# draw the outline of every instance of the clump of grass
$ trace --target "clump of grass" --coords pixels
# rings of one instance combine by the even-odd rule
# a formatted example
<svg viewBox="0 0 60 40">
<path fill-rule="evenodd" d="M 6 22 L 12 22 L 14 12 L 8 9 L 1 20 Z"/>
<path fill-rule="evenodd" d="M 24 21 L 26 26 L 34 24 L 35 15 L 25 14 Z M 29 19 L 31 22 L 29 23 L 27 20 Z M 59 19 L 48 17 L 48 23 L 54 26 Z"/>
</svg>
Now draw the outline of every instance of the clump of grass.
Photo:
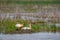
<svg viewBox="0 0 60 40">
<path fill-rule="evenodd" d="M 40 29 L 39 25 L 35 24 L 35 26 L 33 23 L 32 27 L 32 31 L 35 31 L 36 32 L 40 30 Z"/>
<path fill-rule="evenodd" d="M 0 19 L 0 34 L 2 31 L 2 21 Z"/>
<path fill-rule="evenodd" d="M 55 32 L 56 32 L 56 27 L 55 24 L 51 25 L 50 30 L 50 31 Z"/>
<path fill-rule="evenodd" d="M 5 20 L 4 22 L 5 28 L 5 32 L 9 32 L 17 30 L 16 29 L 15 24 L 17 24 L 13 21 L 9 20 Z"/>
</svg>

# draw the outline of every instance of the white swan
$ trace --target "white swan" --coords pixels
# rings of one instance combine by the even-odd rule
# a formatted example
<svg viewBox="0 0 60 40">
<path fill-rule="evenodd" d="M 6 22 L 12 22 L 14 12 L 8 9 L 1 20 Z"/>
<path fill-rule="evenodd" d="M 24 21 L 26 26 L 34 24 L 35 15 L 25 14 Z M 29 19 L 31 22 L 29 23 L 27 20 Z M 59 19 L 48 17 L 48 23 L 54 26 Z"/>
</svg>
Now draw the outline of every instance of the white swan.
<svg viewBox="0 0 60 40">
<path fill-rule="evenodd" d="M 31 30 L 31 25 L 30 23 L 28 27 L 22 27 L 22 30 Z"/>
<path fill-rule="evenodd" d="M 19 28 L 24 26 L 22 25 L 24 24 L 16 24 L 15 26 Z"/>
<path fill-rule="evenodd" d="M 23 30 L 31 30 L 31 22 L 28 27 L 23 27 L 23 24 L 17 24 L 15 25 L 19 30 L 19 28 Z"/>
</svg>

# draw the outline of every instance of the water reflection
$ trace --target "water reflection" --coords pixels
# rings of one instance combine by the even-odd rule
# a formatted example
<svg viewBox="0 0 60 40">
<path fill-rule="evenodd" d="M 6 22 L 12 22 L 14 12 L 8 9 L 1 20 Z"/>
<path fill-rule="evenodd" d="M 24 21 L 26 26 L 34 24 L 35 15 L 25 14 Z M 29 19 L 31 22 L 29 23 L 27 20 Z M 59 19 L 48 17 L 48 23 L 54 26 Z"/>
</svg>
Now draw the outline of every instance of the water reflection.
<svg viewBox="0 0 60 40">
<path fill-rule="evenodd" d="M 0 34 L 0 40 L 60 40 L 60 33 L 56 32 L 57 33 L 49 33 L 45 32 L 41 32 L 39 33 L 27 34 Z"/>
</svg>

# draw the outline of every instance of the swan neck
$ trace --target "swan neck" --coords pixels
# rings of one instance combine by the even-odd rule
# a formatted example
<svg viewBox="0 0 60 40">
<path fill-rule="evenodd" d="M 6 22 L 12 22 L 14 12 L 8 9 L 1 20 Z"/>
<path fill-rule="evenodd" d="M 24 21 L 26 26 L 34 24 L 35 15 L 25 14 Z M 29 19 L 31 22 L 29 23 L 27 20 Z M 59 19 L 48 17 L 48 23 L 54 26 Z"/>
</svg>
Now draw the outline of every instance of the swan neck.
<svg viewBox="0 0 60 40">
<path fill-rule="evenodd" d="M 29 25 L 30 29 L 31 27 L 31 22 Z"/>
</svg>

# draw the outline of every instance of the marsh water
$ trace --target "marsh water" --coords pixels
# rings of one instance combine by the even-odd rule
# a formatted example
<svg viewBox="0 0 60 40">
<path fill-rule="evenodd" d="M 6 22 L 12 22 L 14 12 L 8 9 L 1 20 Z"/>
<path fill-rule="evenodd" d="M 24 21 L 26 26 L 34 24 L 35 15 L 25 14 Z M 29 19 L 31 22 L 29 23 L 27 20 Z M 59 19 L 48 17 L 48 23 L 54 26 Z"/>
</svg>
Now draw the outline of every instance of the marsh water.
<svg viewBox="0 0 60 40">
<path fill-rule="evenodd" d="M 60 33 L 56 32 L 57 33 L 45 32 L 40 32 L 38 33 L 26 34 L 2 34 L 1 32 L 0 36 L 0 40 L 60 40 Z"/>
</svg>

